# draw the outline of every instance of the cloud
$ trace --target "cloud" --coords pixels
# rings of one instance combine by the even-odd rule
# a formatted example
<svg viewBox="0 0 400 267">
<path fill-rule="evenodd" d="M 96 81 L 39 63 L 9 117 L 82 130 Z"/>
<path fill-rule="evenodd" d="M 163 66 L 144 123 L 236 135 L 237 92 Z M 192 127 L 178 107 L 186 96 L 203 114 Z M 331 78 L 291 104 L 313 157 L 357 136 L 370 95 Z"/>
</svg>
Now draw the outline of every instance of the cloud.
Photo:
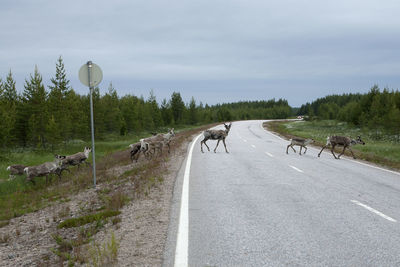
<svg viewBox="0 0 400 267">
<path fill-rule="evenodd" d="M 89 58 L 103 69 L 105 89 L 111 80 L 121 95 L 136 84 L 149 90 L 154 83 L 170 93 L 174 85 L 178 84 L 183 95 L 194 95 L 201 89 L 206 91 L 208 95 L 201 95 L 203 102 L 213 103 L 240 99 L 242 88 L 246 86 L 246 99 L 281 95 L 297 105 L 301 101 L 306 101 L 328 88 L 334 93 L 342 93 L 345 88 L 354 87 L 353 91 L 368 90 L 374 81 L 379 81 L 393 88 L 399 88 L 400 79 L 396 78 L 399 67 L 400 20 L 396 13 L 400 6 L 399 1 L 384 1 L 378 5 L 376 1 L 308 1 L 302 0 L 264 1 L 78 1 L 18 1 L 4 0 L 0 12 L 0 31 L 2 35 L 0 42 L 0 77 L 4 77 L 11 68 L 21 91 L 24 82 L 37 64 L 46 82 L 54 75 L 57 58 L 62 54 L 69 78 L 76 89 L 81 87 L 77 82 L 77 71 Z M 277 91 L 268 89 L 271 83 Z"/>
</svg>

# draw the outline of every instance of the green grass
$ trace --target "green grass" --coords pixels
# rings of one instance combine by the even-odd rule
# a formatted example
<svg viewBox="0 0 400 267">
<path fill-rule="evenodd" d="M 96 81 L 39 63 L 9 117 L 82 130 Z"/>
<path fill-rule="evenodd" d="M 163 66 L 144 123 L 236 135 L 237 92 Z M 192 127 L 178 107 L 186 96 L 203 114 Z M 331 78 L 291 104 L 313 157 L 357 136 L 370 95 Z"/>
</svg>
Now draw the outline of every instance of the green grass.
<svg viewBox="0 0 400 267">
<path fill-rule="evenodd" d="M 400 143 L 392 141 L 392 137 L 382 135 L 377 138 L 377 132 L 355 127 L 344 122 L 340 122 L 331 120 L 325 120 L 321 121 L 311 121 L 273 122 L 268 125 L 272 130 L 287 136 L 288 137 L 295 136 L 307 138 L 312 138 L 316 141 L 316 145 L 325 145 L 327 136 L 336 135 L 350 136 L 354 138 L 360 135 L 366 145 L 357 145 L 352 148 L 358 158 L 362 159 L 396 169 L 400 169 Z"/>
<path fill-rule="evenodd" d="M 118 211 L 107 210 L 98 213 L 86 215 L 80 217 L 67 219 L 59 224 L 56 228 L 68 228 L 81 226 L 90 223 L 97 221 L 103 220 L 109 217 L 111 217 L 119 215 L 122 212 Z"/>
</svg>

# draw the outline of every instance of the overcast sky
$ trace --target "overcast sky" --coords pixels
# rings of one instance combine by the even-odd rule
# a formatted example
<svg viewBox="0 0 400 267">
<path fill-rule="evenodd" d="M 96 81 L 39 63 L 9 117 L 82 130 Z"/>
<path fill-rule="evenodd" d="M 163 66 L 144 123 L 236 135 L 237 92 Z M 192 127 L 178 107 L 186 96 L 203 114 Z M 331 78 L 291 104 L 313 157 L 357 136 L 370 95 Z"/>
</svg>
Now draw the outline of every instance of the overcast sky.
<svg viewBox="0 0 400 267">
<path fill-rule="evenodd" d="M 170 98 L 173 91 L 179 91 L 186 102 L 193 96 L 199 102 L 211 104 L 249 100 L 284 98 L 294 107 L 328 94 L 356 92 L 367 92 L 376 83 L 381 88 L 399 89 L 400 82 L 400 0 L 368 1 L 337 0 L 333 1 L 307 0 L 221 1 L 217 0 L 187 1 L 145 1 L 35 0 L 1 0 L 0 17 L 0 76 L 4 82 L 10 68 L 17 83 L 17 89 L 22 92 L 24 83 L 37 65 L 46 86 L 54 76 L 57 58 L 62 55 L 70 84 L 79 94 L 86 94 L 89 90 L 79 82 L 78 75 L 79 68 L 90 59 L 103 69 L 103 80 L 100 86 L 101 92 L 105 93 L 111 81 L 120 96 L 127 94 L 148 97 L 151 88 L 159 101 Z"/>
</svg>

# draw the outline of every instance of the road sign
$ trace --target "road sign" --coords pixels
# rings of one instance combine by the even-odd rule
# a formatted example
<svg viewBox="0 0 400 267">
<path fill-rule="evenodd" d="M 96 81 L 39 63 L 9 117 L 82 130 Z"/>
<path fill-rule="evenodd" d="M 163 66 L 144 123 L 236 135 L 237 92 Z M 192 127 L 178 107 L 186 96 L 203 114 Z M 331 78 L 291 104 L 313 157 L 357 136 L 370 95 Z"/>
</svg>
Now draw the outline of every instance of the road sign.
<svg viewBox="0 0 400 267">
<path fill-rule="evenodd" d="M 79 78 L 81 82 L 85 85 L 89 87 L 94 87 L 98 85 L 102 80 L 103 76 L 101 68 L 97 65 L 89 61 L 87 64 L 85 64 L 80 68 L 79 73 Z M 89 68 L 91 72 L 90 75 L 90 85 L 89 82 Z"/>
<path fill-rule="evenodd" d="M 81 82 L 85 85 L 89 87 L 90 93 L 90 104 L 91 126 L 92 148 L 92 161 L 94 186 L 96 189 L 96 174 L 95 155 L 95 151 L 94 128 L 93 104 L 92 96 L 93 88 L 101 82 L 102 78 L 102 72 L 99 66 L 95 64 L 89 61 L 81 67 L 79 71 L 79 78 Z"/>
</svg>

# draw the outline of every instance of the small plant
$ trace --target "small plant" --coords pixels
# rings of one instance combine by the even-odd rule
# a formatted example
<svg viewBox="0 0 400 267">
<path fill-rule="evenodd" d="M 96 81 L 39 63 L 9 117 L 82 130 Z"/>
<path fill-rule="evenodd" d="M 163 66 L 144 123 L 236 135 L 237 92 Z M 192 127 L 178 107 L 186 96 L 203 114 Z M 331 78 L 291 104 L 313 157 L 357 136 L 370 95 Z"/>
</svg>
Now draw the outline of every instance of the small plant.
<svg viewBox="0 0 400 267">
<path fill-rule="evenodd" d="M 128 196 L 125 194 L 120 190 L 118 191 L 112 195 L 111 196 L 108 200 L 107 207 L 110 210 L 118 210 L 124 206 L 129 200 Z"/>
<path fill-rule="evenodd" d="M 119 241 L 116 240 L 114 233 L 111 233 L 111 239 L 107 242 L 102 245 L 98 244 L 95 242 L 92 243 L 88 250 L 89 252 L 90 263 L 94 266 L 108 266 L 117 261 L 118 252 L 119 246 Z"/>
<path fill-rule="evenodd" d="M 76 218 L 71 218 L 64 221 L 57 226 L 57 228 L 68 228 L 81 226 L 95 221 L 99 221 L 106 218 L 116 216 L 120 214 L 122 212 L 118 211 L 113 211 L 108 210 L 94 214 L 90 214 L 85 216 L 83 216 Z"/>
<path fill-rule="evenodd" d="M 52 237 L 59 246 L 59 251 L 64 252 L 66 252 L 72 250 L 73 247 L 72 242 L 68 241 L 63 239 L 63 237 L 57 234 L 52 234 Z"/>
<path fill-rule="evenodd" d="M 121 222 L 123 220 L 119 217 L 116 217 L 112 219 L 112 224 L 115 225 Z"/>
</svg>

